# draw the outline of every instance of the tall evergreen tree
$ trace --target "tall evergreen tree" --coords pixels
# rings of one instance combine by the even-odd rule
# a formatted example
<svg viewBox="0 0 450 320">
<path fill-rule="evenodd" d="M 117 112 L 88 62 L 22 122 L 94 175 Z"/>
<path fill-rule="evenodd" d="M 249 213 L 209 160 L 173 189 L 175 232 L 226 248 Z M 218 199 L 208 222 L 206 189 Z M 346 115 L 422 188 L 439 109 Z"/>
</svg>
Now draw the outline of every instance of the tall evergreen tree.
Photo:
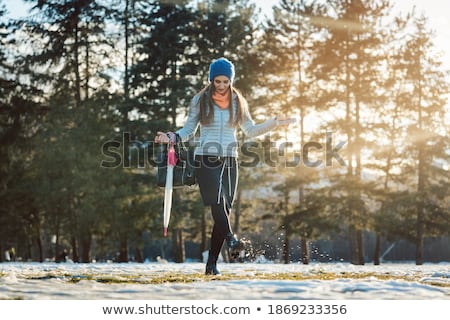
<svg viewBox="0 0 450 320">
<path fill-rule="evenodd" d="M 285 223 L 293 213 L 294 207 L 289 205 L 289 194 L 294 189 L 298 189 L 298 207 L 296 211 L 308 211 L 306 200 L 309 186 L 315 179 L 313 170 L 309 170 L 310 165 L 301 150 L 306 143 L 307 137 L 312 138 L 311 133 L 306 133 L 305 126 L 313 101 L 310 97 L 314 96 L 313 89 L 311 85 L 312 76 L 307 66 L 311 63 L 311 59 L 314 55 L 314 48 L 312 39 L 317 36 L 320 30 L 313 22 L 324 13 L 324 8 L 316 2 L 283 0 L 278 7 L 274 7 L 273 21 L 269 21 L 264 34 L 264 63 L 265 80 L 263 85 L 266 89 L 265 95 L 266 103 L 277 108 L 279 113 L 289 116 L 296 116 L 299 120 L 298 133 L 294 133 L 290 127 L 283 138 L 296 149 L 295 153 L 288 156 L 292 160 L 286 162 L 287 167 L 284 171 L 285 181 L 280 186 L 284 191 L 286 215 Z M 305 264 L 309 263 L 308 232 L 303 233 L 300 229 L 290 228 L 285 225 L 284 252 L 284 261 L 288 264 L 290 257 L 288 241 L 292 231 L 301 234 L 301 244 L 302 260 Z"/>
<path fill-rule="evenodd" d="M 0 156 L 2 160 L 0 166 L 0 200 L 2 204 L 0 211 L 0 253 L 12 246 L 17 246 L 16 251 L 24 253 L 24 256 L 30 257 L 30 251 L 27 244 L 38 238 L 34 231 L 38 229 L 38 211 L 30 189 L 26 184 L 27 171 L 33 157 L 33 151 L 30 142 L 40 124 L 41 116 L 46 110 L 37 97 L 42 93 L 28 81 L 22 72 L 20 60 L 21 51 L 18 45 L 17 34 L 14 21 L 6 19 L 6 10 L 0 1 L 0 149 Z M 1 254 L 0 261 L 4 258 Z"/>
<path fill-rule="evenodd" d="M 312 62 L 318 81 L 323 83 L 322 88 L 321 102 L 326 106 L 336 106 L 343 115 L 334 125 L 335 130 L 345 133 L 347 141 L 348 160 L 346 173 L 342 176 L 338 175 L 338 182 L 333 188 L 342 200 L 342 214 L 349 226 L 351 250 L 351 261 L 355 264 L 364 264 L 363 239 L 363 231 L 367 227 L 368 213 L 367 208 L 363 200 L 363 192 L 369 188 L 364 183 L 362 177 L 365 164 L 362 158 L 362 153 L 367 146 L 364 137 L 369 133 L 366 125 L 371 119 L 372 112 L 378 108 L 379 103 L 377 87 L 380 80 L 380 66 L 383 57 L 378 53 L 381 45 L 384 44 L 381 19 L 388 14 L 389 6 L 388 1 L 369 1 L 359 0 L 341 1 L 337 0 L 330 3 L 330 17 L 322 22 L 327 32 L 327 36 L 320 49 L 322 53 Z"/>
<path fill-rule="evenodd" d="M 411 15 L 404 16 L 398 15 L 393 17 L 390 27 L 387 31 L 387 40 L 384 46 L 386 61 L 385 67 L 386 69 L 384 81 L 382 84 L 384 95 L 378 98 L 384 103 L 378 110 L 377 117 L 371 120 L 372 136 L 369 140 L 372 146 L 370 158 L 372 162 L 367 166 L 380 178 L 372 197 L 379 203 L 379 207 L 371 214 L 371 226 L 376 234 L 376 240 L 373 259 L 375 266 L 381 263 L 382 238 L 394 241 L 402 237 L 398 230 L 403 228 L 400 217 L 404 206 L 399 204 L 404 202 L 408 195 L 401 186 L 406 185 L 407 177 L 401 173 L 400 169 L 405 162 L 404 156 L 405 150 L 405 130 L 402 118 L 402 102 L 406 96 L 404 89 L 408 85 L 404 68 L 402 68 L 402 56 L 401 49 L 406 28 Z M 395 207 L 396 203 L 400 205 Z"/>
<path fill-rule="evenodd" d="M 408 163 L 404 172 L 409 172 L 410 184 L 416 186 L 416 190 L 411 190 L 415 199 L 414 209 L 416 213 L 414 238 L 416 245 L 416 264 L 421 265 L 424 261 L 423 243 L 425 236 L 442 232 L 441 226 L 445 229 L 448 225 L 448 206 L 445 202 L 446 198 L 445 191 L 448 186 L 449 172 L 441 166 L 437 165 L 438 161 L 447 157 L 446 144 L 444 116 L 445 112 L 446 97 L 449 87 L 440 57 L 433 53 L 433 46 L 432 33 L 427 26 L 427 17 L 421 16 L 413 20 L 413 31 L 407 39 L 402 56 L 402 63 L 409 86 L 404 88 L 406 95 L 402 105 L 403 111 L 408 120 Z"/>
<path fill-rule="evenodd" d="M 95 1 L 36 1 L 32 11 L 40 13 L 29 17 L 21 26 L 29 36 L 26 44 L 33 44 L 34 51 L 23 59 L 25 65 L 28 69 L 29 77 L 38 83 L 49 92 L 44 98 L 52 108 L 36 142 L 38 148 L 35 169 L 37 184 L 47 185 L 49 189 L 40 197 L 41 205 L 48 214 L 52 223 L 51 233 L 56 235 L 55 256 L 59 255 L 59 235 L 64 234 L 72 250 L 73 261 L 90 262 L 90 245 L 95 224 L 92 219 L 99 218 L 94 214 L 95 206 L 86 201 L 91 197 L 86 197 L 87 190 L 97 190 L 91 185 L 99 179 L 94 178 L 96 170 L 100 161 L 95 157 L 100 155 L 100 142 L 97 138 L 106 135 L 99 123 L 109 116 L 110 109 L 94 104 L 92 97 L 96 89 L 99 97 L 103 86 L 111 83 L 102 75 L 106 68 L 105 59 L 108 43 L 104 30 L 106 18 L 109 14 L 109 10 Z M 54 202 L 45 197 L 50 193 Z"/>
</svg>

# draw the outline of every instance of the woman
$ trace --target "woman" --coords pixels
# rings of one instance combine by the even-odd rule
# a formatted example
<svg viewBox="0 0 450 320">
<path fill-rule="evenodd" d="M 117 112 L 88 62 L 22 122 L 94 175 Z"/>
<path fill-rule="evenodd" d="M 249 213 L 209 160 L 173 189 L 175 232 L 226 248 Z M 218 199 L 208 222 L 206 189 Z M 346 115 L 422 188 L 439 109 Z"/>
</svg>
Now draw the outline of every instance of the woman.
<svg viewBox="0 0 450 320">
<path fill-rule="evenodd" d="M 236 133 L 239 126 L 247 137 L 254 137 L 268 132 L 283 123 L 284 118 L 273 118 L 256 125 L 251 118 L 246 100 L 233 86 L 235 73 L 234 64 L 225 58 L 220 58 L 210 63 L 209 74 L 209 84 L 194 97 L 190 105 L 187 119 L 183 127 L 176 132 L 177 139 L 186 141 L 193 137 L 200 125 L 200 140 L 195 152 L 197 179 L 204 204 L 211 207 L 214 224 L 211 235 L 210 248 L 205 274 L 210 275 L 219 275 L 220 273 L 217 267 L 217 260 L 225 239 L 232 255 L 235 255 L 243 249 L 243 244 L 232 232 L 229 218 L 237 187 L 238 173 L 237 159 L 238 153 Z M 158 132 L 155 138 L 155 143 L 169 143 L 169 136 L 163 132 Z"/>
</svg>

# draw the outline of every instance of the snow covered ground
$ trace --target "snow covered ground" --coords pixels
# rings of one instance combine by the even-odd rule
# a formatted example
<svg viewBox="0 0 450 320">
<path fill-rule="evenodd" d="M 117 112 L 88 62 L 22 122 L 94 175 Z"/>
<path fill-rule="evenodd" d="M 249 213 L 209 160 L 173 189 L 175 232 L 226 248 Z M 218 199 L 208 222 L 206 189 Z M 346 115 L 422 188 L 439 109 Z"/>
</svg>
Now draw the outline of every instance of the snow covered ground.
<svg viewBox="0 0 450 320">
<path fill-rule="evenodd" d="M 155 263 L 133 263 L 122 264 L 114 263 L 99 263 L 85 264 L 63 263 L 0 263 L 0 299 L 49 300 L 213 300 L 275 300 L 289 300 L 293 299 L 310 300 L 385 300 L 450 300 L 450 263 L 428 264 L 421 266 L 405 263 L 389 263 L 378 266 L 371 265 L 357 266 L 346 263 L 314 263 L 310 265 L 262 263 L 219 263 L 222 277 L 207 277 L 203 275 L 204 263 Z"/>
</svg>

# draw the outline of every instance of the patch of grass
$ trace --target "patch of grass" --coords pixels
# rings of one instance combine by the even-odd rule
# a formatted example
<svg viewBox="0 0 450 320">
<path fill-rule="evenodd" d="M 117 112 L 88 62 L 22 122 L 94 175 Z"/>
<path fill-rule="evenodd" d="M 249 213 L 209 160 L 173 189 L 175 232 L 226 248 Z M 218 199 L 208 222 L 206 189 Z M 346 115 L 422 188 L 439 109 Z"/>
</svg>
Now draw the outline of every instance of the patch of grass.
<svg viewBox="0 0 450 320">
<path fill-rule="evenodd" d="M 25 300 L 27 299 L 23 296 L 10 296 L 12 297 L 4 298 L 0 298 L 0 300 Z"/>
<path fill-rule="evenodd" d="M 396 280 L 401 280 L 411 282 L 420 282 L 424 274 L 396 275 L 388 273 L 363 272 L 359 273 L 345 272 L 337 273 L 320 271 L 308 273 L 295 272 L 283 273 L 254 273 L 252 272 L 239 274 L 229 273 L 225 273 L 219 276 L 204 275 L 203 273 L 179 274 L 168 273 L 148 274 L 120 274 L 116 275 L 106 274 L 62 274 L 52 273 L 29 276 L 28 279 L 39 280 L 59 279 L 67 281 L 69 283 L 77 283 L 81 281 L 94 281 L 106 284 L 153 284 L 155 285 L 167 283 L 186 283 L 216 281 L 251 280 L 273 280 L 296 281 L 316 280 L 323 281 L 330 281 L 340 279 L 360 280 L 368 278 L 381 281 Z M 423 284 L 441 287 L 450 287 L 450 283 L 444 282 L 440 282 L 437 278 L 436 281 L 428 281 Z M 5 276 L 5 274 L 0 273 L 0 276 Z"/>
</svg>

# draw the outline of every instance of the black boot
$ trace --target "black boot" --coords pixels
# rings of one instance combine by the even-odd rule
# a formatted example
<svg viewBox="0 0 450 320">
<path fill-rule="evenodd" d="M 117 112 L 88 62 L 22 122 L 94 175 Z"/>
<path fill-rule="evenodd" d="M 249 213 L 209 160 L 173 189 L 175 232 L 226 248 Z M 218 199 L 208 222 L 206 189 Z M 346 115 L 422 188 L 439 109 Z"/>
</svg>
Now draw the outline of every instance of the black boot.
<svg viewBox="0 0 450 320">
<path fill-rule="evenodd" d="M 206 266 L 205 275 L 220 275 L 220 271 L 217 268 L 217 261 L 218 257 L 216 256 L 214 256 L 209 253 L 208 258 L 208 260 Z"/>
<path fill-rule="evenodd" d="M 233 259 L 236 259 L 239 255 L 240 251 L 244 250 L 245 246 L 243 242 L 240 240 L 236 238 L 236 236 L 231 233 L 228 233 L 226 236 L 226 241 L 228 246 L 230 250 L 230 254 Z"/>
</svg>

